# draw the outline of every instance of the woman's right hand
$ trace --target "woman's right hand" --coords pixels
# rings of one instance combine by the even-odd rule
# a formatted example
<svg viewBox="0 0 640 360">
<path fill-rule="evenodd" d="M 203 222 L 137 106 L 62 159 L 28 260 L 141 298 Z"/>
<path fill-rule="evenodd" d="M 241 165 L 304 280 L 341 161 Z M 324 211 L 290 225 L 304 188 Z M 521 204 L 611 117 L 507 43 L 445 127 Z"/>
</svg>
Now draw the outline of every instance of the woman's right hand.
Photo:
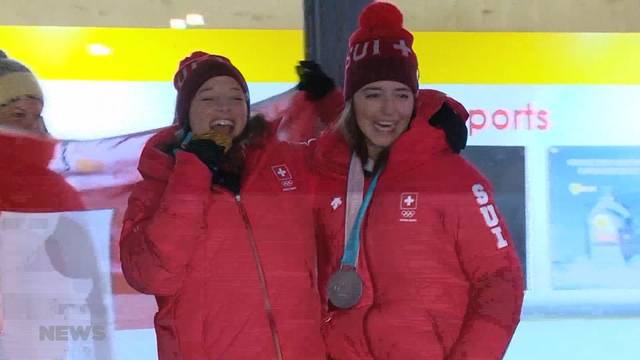
<svg viewBox="0 0 640 360">
<path fill-rule="evenodd" d="M 181 147 L 182 150 L 189 152 L 197 156 L 210 170 L 214 174 L 218 173 L 221 164 L 223 160 L 226 148 L 209 139 L 196 139 L 190 141 Z"/>
</svg>

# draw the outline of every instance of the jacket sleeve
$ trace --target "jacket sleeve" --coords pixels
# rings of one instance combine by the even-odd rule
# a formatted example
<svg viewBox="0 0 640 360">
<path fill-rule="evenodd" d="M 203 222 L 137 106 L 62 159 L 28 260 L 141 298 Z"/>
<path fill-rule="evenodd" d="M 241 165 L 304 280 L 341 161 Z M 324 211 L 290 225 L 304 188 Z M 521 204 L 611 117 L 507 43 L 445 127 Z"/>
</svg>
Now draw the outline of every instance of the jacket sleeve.
<svg viewBox="0 0 640 360">
<path fill-rule="evenodd" d="M 492 195 L 490 184 L 476 172 L 470 181 L 455 194 L 457 207 L 454 226 L 459 260 L 468 279 L 471 284 L 469 301 L 465 318 L 459 336 L 446 359 L 451 360 L 483 360 L 502 359 L 519 322 L 523 296 L 523 277 L 520 264 L 506 225 L 498 210 Z"/>
<path fill-rule="evenodd" d="M 344 108 L 344 104 L 343 93 L 337 88 L 336 88 L 322 98 L 314 102 L 315 107 L 321 121 L 327 126 L 334 124 L 337 120 Z"/>
<path fill-rule="evenodd" d="M 325 129 L 335 123 L 344 106 L 344 103 L 341 92 L 337 90 L 334 90 L 322 98 L 314 101 L 307 99 L 305 92 L 299 91 L 294 94 L 286 110 L 280 114 L 282 118 L 277 124 L 277 137 L 279 141 L 300 142 L 304 142 L 317 137 Z"/>
<path fill-rule="evenodd" d="M 176 154 L 176 162 L 173 171 L 166 182 L 155 178 L 146 178 L 135 186 L 130 197 L 124 220 L 120 244 L 120 254 L 124 276 L 131 286 L 142 293 L 164 296 L 173 295 L 181 286 L 185 271 L 200 237 L 204 234 L 206 209 L 211 181 L 211 174 L 204 164 L 193 154 L 181 151 Z"/>
</svg>

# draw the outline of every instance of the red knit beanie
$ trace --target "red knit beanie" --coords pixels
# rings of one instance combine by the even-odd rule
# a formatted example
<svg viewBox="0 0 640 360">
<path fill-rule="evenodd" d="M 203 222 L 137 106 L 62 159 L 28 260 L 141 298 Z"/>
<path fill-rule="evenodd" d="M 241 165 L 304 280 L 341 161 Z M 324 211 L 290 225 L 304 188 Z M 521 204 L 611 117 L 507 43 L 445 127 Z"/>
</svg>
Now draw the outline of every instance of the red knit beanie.
<svg viewBox="0 0 640 360">
<path fill-rule="evenodd" d="M 351 36 L 349 40 L 349 47 L 345 65 L 344 97 L 347 101 L 361 88 L 369 83 L 385 80 L 396 81 L 406 85 L 416 93 L 418 89 L 418 68 L 416 56 L 412 49 L 413 41 L 413 35 L 403 28 L 403 16 L 399 9 L 390 3 L 376 2 L 367 6 L 360 15 L 358 28 Z"/>
<path fill-rule="evenodd" d="M 189 124 L 189 113 L 191 101 L 201 86 L 210 79 L 217 76 L 229 76 L 236 80 L 241 87 L 247 98 L 247 106 L 249 103 L 249 94 L 247 84 L 243 76 L 237 68 L 225 57 L 198 51 L 191 54 L 191 55 L 180 62 L 179 68 L 174 77 L 174 86 L 178 92 L 176 104 L 176 120 L 183 126 L 188 128 Z"/>
</svg>

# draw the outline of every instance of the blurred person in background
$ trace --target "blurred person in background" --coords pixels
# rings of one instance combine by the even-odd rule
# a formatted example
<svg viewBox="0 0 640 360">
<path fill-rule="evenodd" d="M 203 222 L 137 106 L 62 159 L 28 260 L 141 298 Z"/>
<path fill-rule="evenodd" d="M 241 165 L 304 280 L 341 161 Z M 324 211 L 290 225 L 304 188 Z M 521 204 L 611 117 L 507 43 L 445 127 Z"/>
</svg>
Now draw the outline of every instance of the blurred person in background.
<svg viewBox="0 0 640 360">
<path fill-rule="evenodd" d="M 78 192 L 61 176 L 48 168 L 49 162 L 53 158 L 56 142 L 49 134 L 42 116 L 44 100 L 42 91 L 37 80 L 31 71 L 24 65 L 7 57 L 5 53 L 0 50 L 0 146 L 3 150 L 3 155 L 0 160 L 0 170 L 3 175 L 0 179 L 0 211 L 44 212 L 82 210 L 84 206 Z"/>
<path fill-rule="evenodd" d="M 3 152 L 0 163 L 0 222 L 3 218 L 2 212 L 14 212 L 27 214 L 81 211 L 86 209 L 79 193 L 59 174 L 49 169 L 58 141 L 49 134 L 42 116 L 44 97 L 38 81 L 29 68 L 0 51 L 0 145 Z M 12 272 L 12 276 L 46 282 L 59 281 L 58 289 L 67 289 L 76 280 L 91 280 L 91 286 L 88 291 L 80 290 L 70 293 L 45 295 L 31 292 L 26 288 L 1 288 L 0 297 L 0 356 L 15 356 L 15 350 L 26 356 L 37 356 L 38 351 L 49 351 L 52 356 L 54 351 L 70 351 L 64 346 L 56 350 L 50 348 L 42 349 L 43 342 L 31 343 L 37 339 L 37 332 L 33 333 L 35 340 L 23 334 L 17 334 L 18 329 L 5 329 L 4 325 L 12 320 L 25 318 L 41 322 L 56 319 L 59 314 L 53 308 L 44 312 L 40 305 L 48 300 L 73 306 L 79 313 L 88 313 L 91 325 L 107 326 L 107 316 L 101 285 L 104 280 L 100 275 L 96 256 L 91 238 L 87 231 L 71 218 L 52 214 L 49 218 L 56 223 L 46 225 L 54 231 L 44 239 L 32 238 L 30 244 L 17 244 L 6 238 L 1 246 L 6 257 L 13 250 L 32 248 L 34 252 L 27 258 L 9 258 L 8 261 L 18 261 L 23 271 Z M 110 341 L 101 341 L 93 345 L 97 359 L 110 359 Z M 4 282 L 28 285 L 15 279 L 8 280 Z M 69 323 L 69 325 L 82 325 L 79 323 Z"/>
</svg>

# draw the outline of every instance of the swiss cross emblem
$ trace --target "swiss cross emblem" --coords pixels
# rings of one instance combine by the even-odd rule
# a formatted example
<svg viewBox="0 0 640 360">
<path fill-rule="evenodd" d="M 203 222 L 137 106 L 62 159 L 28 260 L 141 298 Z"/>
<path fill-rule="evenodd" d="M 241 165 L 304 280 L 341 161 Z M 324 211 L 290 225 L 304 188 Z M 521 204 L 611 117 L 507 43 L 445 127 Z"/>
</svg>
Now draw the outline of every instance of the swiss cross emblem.
<svg viewBox="0 0 640 360">
<path fill-rule="evenodd" d="M 400 208 L 403 209 L 409 209 L 413 210 L 417 209 L 418 195 L 417 193 L 403 193 L 401 196 L 401 203 Z"/>
<path fill-rule="evenodd" d="M 282 181 L 289 180 L 291 180 L 291 174 L 287 166 L 283 164 L 284 165 L 280 165 L 272 166 L 272 169 L 277 178 Z"/>
<path fill-rule="evenodd" d="M 400 201 L 400 222 L 415 222 L 418 220 L 416 219 L 418 204 L 418 193 L 402 193 Z"/>
<path fill-rule="evenodd" d="M 280 183 L 282 187 L 283 191 L 291 191 L 296 189 L 292 174 L 288 168 L 284 163 L 280 165 L 276 165 L 272 166 L 272 170 L 274 174 Z"/>
<path fill-rule="evenodd" d="M 401 51 L 403 56 L 406 57 L 408 57 L 412 52 L 410 47 L 406 45 L 405 41 L 403 40 L 399 40 L 399 42 L 393 45 L 393 48 Z"/>
</svg>

